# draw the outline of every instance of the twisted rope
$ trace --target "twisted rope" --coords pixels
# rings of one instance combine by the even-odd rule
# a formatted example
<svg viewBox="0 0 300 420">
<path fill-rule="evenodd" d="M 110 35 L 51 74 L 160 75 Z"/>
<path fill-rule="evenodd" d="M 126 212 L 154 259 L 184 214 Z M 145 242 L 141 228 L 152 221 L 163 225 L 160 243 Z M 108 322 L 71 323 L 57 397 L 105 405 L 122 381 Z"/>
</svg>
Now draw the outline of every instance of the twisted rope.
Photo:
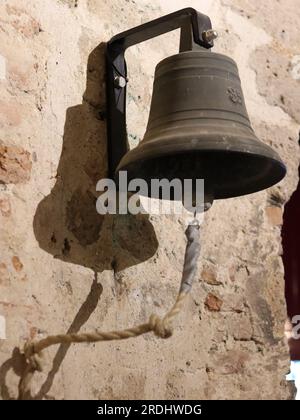
<svg viewBox="0 0 300 420">
<path fill-rule="evenodd" d="M 43 358 L 44 360 L 43 350 L 53 345 L 59 344 L 80 343 L 84 342 L 91 343 L 102 341 L 121 340 L 136 337 L 146 333 L 153 332 L 156 336 L 165 339 L 173 335 L 172 321 L 181 310 L 185 299 L 191 289 L 197 268 L 197 262 L 200 252 L 200 233 L 198 224 L 191 224 L 186 230 L 187 242 L 181 284 L 177 298 L 173 306 L 167 314 L 162 318 L 154 314 L 151 315 L 147 323 L 120 331 L 103 332 L 97 331 L 90 333 L 66 334 L 52 335 L 38 341 L 29 341 L 25 344 L 23 352 L 27 363 L 19 383 L 19 400 L 30 398 L 31 394 L 31 384 L 35 371 L 43 371 Z"/>
</svg>

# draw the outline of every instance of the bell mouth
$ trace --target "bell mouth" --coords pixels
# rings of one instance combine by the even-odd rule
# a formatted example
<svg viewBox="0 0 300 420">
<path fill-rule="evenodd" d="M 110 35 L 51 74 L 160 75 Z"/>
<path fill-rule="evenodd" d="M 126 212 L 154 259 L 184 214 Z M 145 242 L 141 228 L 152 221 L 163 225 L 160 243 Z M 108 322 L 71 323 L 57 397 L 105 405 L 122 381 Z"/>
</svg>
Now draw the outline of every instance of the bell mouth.
<svg viewBox="0 0 300 420">
<path fill-rule="evenodd" d="M 142 156 L 138 157 L 137 148 L 129 152 L 122 160 L 117 170 L 116 175 L 120 171 L 127 171 L 127 176 L 128 182 L 136 177 L 145 180 L 148 185 L 148 192 L 147 196 L 155 198 L 162 198 L 161 195 L 151 195 L 151 179 L 166 179 L 170 181 L 174 179 L 178 179 L 182 182 L 186 179 L 204 179 L 204 196 L 206 188 L 210 201 L 212 195 L 214 199 L 222 199 L 235 197 L 250 194 L 268 188 L 277 183 L 286 175 L 286 167 L 274 151 L 271 148 L 273 157 L 244 151 L 222 150 L 199 150 L 183 151 L 171 154 L 149 157 Z M 171 195 L 170 200 L 176 199 Z M 206 202 L 208 197 L 203 198 Z M 134 152 L 134 156 L 129 156 Z"/>
</svg>

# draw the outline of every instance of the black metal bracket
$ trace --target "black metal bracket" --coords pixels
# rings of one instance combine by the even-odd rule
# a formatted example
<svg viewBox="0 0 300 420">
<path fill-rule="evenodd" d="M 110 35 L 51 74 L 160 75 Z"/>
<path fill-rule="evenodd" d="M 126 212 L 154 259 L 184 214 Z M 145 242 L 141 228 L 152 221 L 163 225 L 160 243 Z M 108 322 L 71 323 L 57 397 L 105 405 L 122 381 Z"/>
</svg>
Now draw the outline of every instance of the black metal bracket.
<svg viewBox="0 0 300 420">
<path fill-rule="evenodd" d="M 125 57 L 125 53 L 126 49 L 132 46 L 176 29 L 181 28 L 180 43 L 180 52 L 191 50 L 198 47 L 209 49 L 213 46 L 213 41 L 209 41 L 205 39 L 204 33 L 212 28 L 210 18 L 192 8 L 185 8 L 131 29 L 114 36 L 107 44 L 106 61 L 107 123 L 107 137 L 109 176 L 113 178 L 117 167 L 122 157 L 126 154 L 129 149 L 127 137 L 126 122 L 126 93 L 127 73 Z"/>
</svg>

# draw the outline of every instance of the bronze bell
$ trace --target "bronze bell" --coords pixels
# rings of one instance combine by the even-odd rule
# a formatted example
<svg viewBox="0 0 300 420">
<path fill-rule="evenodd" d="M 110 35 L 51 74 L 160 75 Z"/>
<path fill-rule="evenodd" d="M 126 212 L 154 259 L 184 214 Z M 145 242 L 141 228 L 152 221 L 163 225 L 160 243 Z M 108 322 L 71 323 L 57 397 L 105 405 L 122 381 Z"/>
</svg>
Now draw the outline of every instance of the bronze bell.
<svg viewBox="0 0 300 420">
<path fill-rule="evenodd" d="M 272 148 L 258 140 L 251 126 L 247 113 L 236 63 L 230 57 L 210 51 L 217 33 L 212 30 L 210 18 L 191 8 L 186 8 L 116 35 L 108 44 L 107 51 L 108 143 L 108 150 L 110 175 L 117 180 L 119 171 L 127 171 L 128 181 L 137 178 L 143 178 L 148 184 L 148 193 L 151 197 L 151 179 L 192 179 L 196 187 L 195 179 L 205 179 L 205 201 L 239 196 L 255 192 L 267 188 L 280 181 L 286 173 L 286 168 L 278 155 Z M 124 56 L 125 50 L 130 46 L 175 29 L 181 27 L 180 52 L 161 61 L 156 68 L 150 114 L 147 128 L 144 138 L 136 148 L 128 151 L 126 128 L 126 86 L 127 74 Z"/>
<path fill-rule="evenodd" d="M 151 108 L 147 129 L 144 138 L 137 147 L 127 153 L 120 162 L 117 171 L 124 170 L 128 171 L 128 180 L 135 178 L 143 178 L 149 183 L 154 178 L 204 179 L 206 187 L 215 199 L 235 197 L 255 192 L 267 188 L 280 181 L 286 173 L 285 167 L 279 156 L 272 148 L 258 140 L 251 126 L 247 113 L 236 63 L 230 58 L 224 55 L 207 51 L 203 50 L 183 52 L 169 57 L 160 62 L 156 67 Z"/>
</svg>

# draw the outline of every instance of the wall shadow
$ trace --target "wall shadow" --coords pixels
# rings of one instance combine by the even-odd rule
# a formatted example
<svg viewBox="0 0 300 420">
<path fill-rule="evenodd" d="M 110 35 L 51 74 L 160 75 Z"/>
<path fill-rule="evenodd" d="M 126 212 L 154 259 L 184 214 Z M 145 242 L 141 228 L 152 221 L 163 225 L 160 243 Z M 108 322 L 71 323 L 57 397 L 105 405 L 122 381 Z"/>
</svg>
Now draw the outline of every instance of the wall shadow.
<svg viewBox="0 0 300 420">
<path fill-rule="evenodd" d="M 62 149 L 55 184 L 49 195 L 40 202 L 35 213 L 33 224 L 34 233 L 40 247 L 55 258 L 90 268 L 95 272 L 95 278 L 89 293 L 68 330 L 68 333 L 77 333 L 96 308 L 102 292 L 102 286 L 97 281 L 97 273 L 107 269 L 112 269 L 117 272 L 147 260 L 155 254 L 158 244 L 154 230 L 148 215 L 99 215 L 96 210 L 96 201 L 98 196 L 95 189 L 98 180 L 107 176 L 107 147 L 105 113 L 106 102 L 105 87 L 105 44 L 102 43 L 89 54 L 87 69 L 87 83 L 82 103 L 67 110 Z M 0 366 L 0 393 L 3 400 L 14 399 L 10 394 L 7 382 L 7 374 L 11 369 L 19 378 L 26 367 L 26 362 L 19 349 L 15 347 L 11 357 Z M 37 395 L 29 398 L 37 399 L 50 398 L 47 394 L 51 388 L 54 378 L 60 367 L 70 345 L 60 345 L 54 357 L 52 367 Z"/>
<path fill-rule="evenodd" d="M 68 333 L 78 333 L 81 327 L 86 323 L 97 306 L 103 290 L 102 285 L 98 281 L 97 273 L 96 272 L 89 293 L 77 313 L 67 332 Z M 3 400 L 16 400 L 10 393 L 9 388 L 6 382 L 8 373 L 11 369 L 19 377 L 21 377 L 26 367 L 26 361 L 24 355 L 20 353 L 20 349 L 14 348 L 11 358 L 4 362 L 0 368 L 0 394 Z M 64 359 L 71 344 L 63 344 L 58 347 L 58 349 L 52 361 L 52 367 L 47 376 L 39 391 L 35 396 L 27 395 L 25 399 L 31 400 L 52 399 L 56 399 L 47 395 L 51 388 L 55 377 Z"/>
<path fill-rule="evenodd" d="M 50 194 L 39 203 L 35 214 L 33 227 L 36 238 L 41 248 L 55 257 L 65 261 L 88 267 L 97 272 L 113 268 L 116 272 L 137 264 L 150 258 L 156 252 L 158 244 L 154 230 L 147 215 L 99 215 L 96 210 L 96 200 L 99 195 L 95 190 L 98 180 L 107 176 L 107 147 L 105 113 L 106 102 L 105 87 L 105 46 L 103 42 L 89 54 L 87 69 L 87 83 L 82 104 L 67 109 L 62 151 L 57 171 L 56 182 Z"/>
<path fill-rule="evenodd" d="M 103 290 L 102 286 L 97 280 L 97 275 L 95 272 L 95 277 L 93 282 L 89 293 L 84 303 L 83 303 L 74 319 L 67 332 L 67 334 L 72 333 L 78 333 L 81 327 L 87 322 L 89 318 L 96 308 Z M 40 400 L 47 396 L 47 394 L 51 388 L 54 378 L 60 367 L 66 355 L 69 348 L 72 344 L 61 344 L 58 349 L 53 359 L 52 367 L 38 393 L 33 399 Z"/>
<path fill-rule="evenodd" d="M 1 365 L 0 370 L 0 395 L 3 400 L 16 400 L 10 393 L 10 391 L 6 381 L 7 376 L 10 370 L 14 372 L 16 376 L 20 377 L 24 370 L 26 366 L 26 362 L 24 357 L 21 353 L 19 349 L 15 347 L 12 353 L 11 358 L 6 361 Z"/>
</svg>

